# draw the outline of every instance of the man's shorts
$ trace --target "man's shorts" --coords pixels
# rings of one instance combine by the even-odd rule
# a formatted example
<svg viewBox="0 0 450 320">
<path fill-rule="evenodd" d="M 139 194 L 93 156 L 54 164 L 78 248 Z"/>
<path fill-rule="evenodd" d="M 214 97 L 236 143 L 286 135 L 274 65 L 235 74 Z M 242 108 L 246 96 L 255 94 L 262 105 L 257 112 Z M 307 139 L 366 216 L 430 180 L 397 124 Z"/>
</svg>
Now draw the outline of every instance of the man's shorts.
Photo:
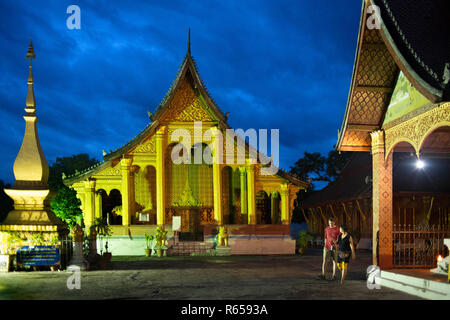
<svg viewBox="0 0 450 320">
<path fill-rule="evenodd" d="M 323 258 L 327 260 L 326 261 L 331 258 L 335 262 L 337 262 L 338 259 L 337 250 L 331 250 L 324 247 L 323 252 Z"/>
</svg>

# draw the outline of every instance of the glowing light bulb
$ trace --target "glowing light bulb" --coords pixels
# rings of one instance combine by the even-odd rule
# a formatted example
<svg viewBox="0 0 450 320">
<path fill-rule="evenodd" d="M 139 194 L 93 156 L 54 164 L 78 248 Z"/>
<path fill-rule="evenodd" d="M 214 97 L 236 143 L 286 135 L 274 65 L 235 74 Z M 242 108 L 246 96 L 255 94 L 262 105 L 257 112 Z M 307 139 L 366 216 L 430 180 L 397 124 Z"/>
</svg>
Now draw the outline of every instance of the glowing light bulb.
<svg viewBox="0 0 450 320">
<path fill-rule="evenodd" d="M 418 159 L 416 162 L 416 166 L 419 170 L 420 169 L 424 168 L 425 164 L 422 160 Z"/>
</svg>

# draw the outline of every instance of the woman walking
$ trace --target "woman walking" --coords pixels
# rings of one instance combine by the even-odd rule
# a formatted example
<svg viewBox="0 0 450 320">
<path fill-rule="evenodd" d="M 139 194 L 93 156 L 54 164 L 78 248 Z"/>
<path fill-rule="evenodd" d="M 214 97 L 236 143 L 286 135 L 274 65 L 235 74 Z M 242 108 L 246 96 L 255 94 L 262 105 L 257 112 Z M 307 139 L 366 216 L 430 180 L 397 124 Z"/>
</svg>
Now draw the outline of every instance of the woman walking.
<svg viewBox="0 0 450 320">
<path fill-rule="evenodd" d="M 353 240 L 351 236 L 348 232 L 348 227 L 345 225 L 341 225 L 340 230 L 341 234 L 339 235 L 337 243 L 339 247 L 338 256 L 338 261 L 337 265 L 341 273 L 341 284 L 343 284 L 345 280 L 347 274 L 349 259 L 350 261 L 350 255 L 354 260 L 356 257 Z"/>
</svg>

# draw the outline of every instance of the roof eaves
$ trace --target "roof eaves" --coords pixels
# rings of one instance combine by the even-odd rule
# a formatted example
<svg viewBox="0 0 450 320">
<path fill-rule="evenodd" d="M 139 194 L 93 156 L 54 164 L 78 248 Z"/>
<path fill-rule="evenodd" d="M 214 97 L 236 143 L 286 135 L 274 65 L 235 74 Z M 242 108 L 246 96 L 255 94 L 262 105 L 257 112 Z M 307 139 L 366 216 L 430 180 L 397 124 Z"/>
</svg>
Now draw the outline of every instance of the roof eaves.
<svg viewBox="0 0 450 320">
<path fill-rule="evenodd" d="M 362 3 L 360 23 L 358 37 L 358 39 L 354 61 L 351 81 L 344 117 L 340 131 L 338 128 L 338 137 L 337 142 L 334 148 L 339 151 L 341 147 L 342 142 L 345 132 L 347 128 L 347 124 L 351 102 L 352 95 L 356 77 L 357 70 L 360 51 L 362 45 L 364 32 L 366 9 L 366 2 L 363 0 Z"/>
</svg>

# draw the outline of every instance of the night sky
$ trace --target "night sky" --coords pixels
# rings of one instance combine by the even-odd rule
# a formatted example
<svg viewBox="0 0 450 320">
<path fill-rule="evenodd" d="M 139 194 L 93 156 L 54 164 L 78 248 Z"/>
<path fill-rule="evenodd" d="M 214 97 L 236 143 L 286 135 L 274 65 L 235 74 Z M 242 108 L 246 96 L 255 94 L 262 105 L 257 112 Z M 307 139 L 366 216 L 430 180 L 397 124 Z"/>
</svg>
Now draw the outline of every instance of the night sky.
<svg viewBox="0 0 450 320">
<path fill-rule="evenodd" d="M 2 157 L 0 179 L 8 183 L 14 183 L 13 164 L 22 142 L 25 124 L 23 118 L 27 91 L 28 61 L 25 57 L 31 36 L 37 59 L 33 61 L 34 89 L 37 106 L 39 138 L 49 166 L 58 157 L 86 152 L 101 161 L 103 148 L 107 151 L 117 148 L 131 140 L 149 121 L 146 110 L 154 111 L 168 90 L 186 53 L 188 28 L 191 27 L 191 50 L 206 86 L 222 111 L 230 113 L 228 122 L 233 128 L 280 129 L 280 165 L 287 171 L 305 151 L 326 153 L 334 147 L 345 110 L 355 54 L 361 7 L 361 1 L 349 0 L 335 2 L 327 0 L 263 1 L 79 1 L 2 1 L 0 5 L 0 153 Z M 81 8 L 81 30 L 68 30 L 66 9 L 73 3 Z"/>
</svg>

